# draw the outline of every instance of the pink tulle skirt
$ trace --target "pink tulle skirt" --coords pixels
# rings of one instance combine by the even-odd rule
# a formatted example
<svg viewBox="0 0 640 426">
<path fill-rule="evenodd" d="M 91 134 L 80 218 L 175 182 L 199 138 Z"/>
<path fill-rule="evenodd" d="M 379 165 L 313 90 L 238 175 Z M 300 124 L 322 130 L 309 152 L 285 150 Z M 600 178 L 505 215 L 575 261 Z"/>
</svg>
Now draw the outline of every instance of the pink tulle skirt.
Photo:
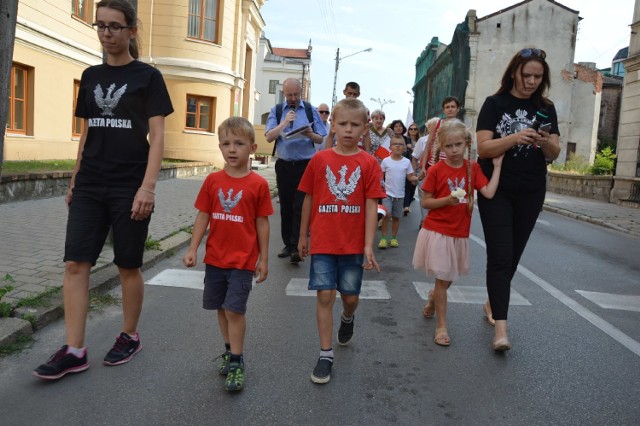
<svg viewBox="0 0 640 426">
<path fill-rule="evenodd" d="M 468 274 L 469 268 L 469 242 L 468 238 L 456 238 L 443 235 L 439 233 L 422 228 L 419 232 L 416 242 L 413 259 L 413 268 L 425 270 L 427 276 L 432 276 L 438 279 L 451 282 L 456 280 L 459 276 Z"/>
</svg>

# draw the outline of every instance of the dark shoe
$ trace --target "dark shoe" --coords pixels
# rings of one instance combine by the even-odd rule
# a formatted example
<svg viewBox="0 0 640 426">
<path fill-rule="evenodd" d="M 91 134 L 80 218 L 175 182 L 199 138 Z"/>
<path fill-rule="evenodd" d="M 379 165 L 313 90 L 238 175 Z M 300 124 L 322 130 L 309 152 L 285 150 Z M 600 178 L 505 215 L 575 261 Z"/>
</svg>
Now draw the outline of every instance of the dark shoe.
<svg viewBox="0 0 640 426">
<path fill-rule="evenodd" d="M 68 345 L 63 345 L 57 352 L 52 355 L 46 363 L 41 365 L 31 373 L 36 377 L 46 380 L 56 380 L 61 378 L 68 373 L 76 373 L 84 371 L 88 369 L 90 365 L 87 360 L 87 354 L 86 349 L 83 357 L 79 358 L 74 355 L 67 352 Z"/>
<path fill-rule="evenodd" d="M 290 261 L 292 264 L 296 264 L 302 261 L 302 259 L 299 254 L 298 250 L 292 250 L 291 253 L 290 257 Z"/>
<path fill-rule="evenodd" d="M 337 335 L 337 343 L 342 346 L 345 346 L 349 344 L 353 337 L 353 331 L 354 325 L 355 315 L 354 315 L 351 322 L 347 323 L 341 317 L 341 323 Z"/>
<path fill-rule="evenodd" d="M 311 376 L 312 383 L 322 384 L 329 383 L 331 376 L 331 372 L 333 361 L 331 358 L 321 357 L 320 356 Z"/>
<path fill-rule="evenodd" d="M 103 362 L 105 365 L 112 366 L 119 365 L 130 361 L 134 355 L 138 353 L 142 348 L 140 340 L 135 340 L 125 333 L 123 331 L 116 339 L 116 341 L 112 349 L 106 355 Z"/>
<path fill-rule="evenodd" d="M 229 371 L 229 367 L 230 353 L 229 351 L 225 351 L 222 355 L 218 356 L 215 360 L 220 359 L 222 360 L 218 366 L 218 370 L 220 374 L 225 376 L 227 375 Z"/>
<path fill-rule="evenodd" d="M 228 391 L 241 391 L 244 387 L 244 367 L 243 363 L 237 362 L 230 362 L 229 365 L 227 377 L 224 385 L 224 389 Z"/>
<path fill-rule="evenodd" d="M 291 255 L 291 250 L 287 245 L 283 250 L 278 253 L 278 258 L 283 258 L 290 257 Z"/>
</svg>

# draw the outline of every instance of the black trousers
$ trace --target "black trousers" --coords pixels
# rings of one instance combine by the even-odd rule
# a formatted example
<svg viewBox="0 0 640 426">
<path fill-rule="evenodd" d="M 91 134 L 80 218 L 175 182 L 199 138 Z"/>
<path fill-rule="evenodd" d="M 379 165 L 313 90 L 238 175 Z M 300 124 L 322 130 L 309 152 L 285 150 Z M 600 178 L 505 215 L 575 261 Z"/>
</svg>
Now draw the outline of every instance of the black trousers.
<svg viewBox="0 0 640 426">
<path fill-rule="evenodd" d="M 478 192 L 478 205 L 485 238 L 487 258 L 486 273 L 486 284 L 494 320 L 506 320 L 509 306 L 511 281 L 516 271 L 519 262 L 542 207 L 545 197 L 546 187 L 534 192 L 518 193 L 513 193 L 498 191 L 492 199 L 487 199 Z"/>
<path fill-rule="evenodd" d="M 405 195 L 403 203 L 403 207 L 410 207 L 411 204 L 414 199 L 415 194 L 416 190 L 416 185 L 412 183 L 407 179 L 405 179 Z"/>
<path fill-rule="evenodd" d="M 276 178 L 280 203 L 281 227 L 281 235 L 284 245 L 292 249 L 297 249 L 300 228 L 302 205 L 304 200 L 305 194 L 297 189 L 305 170 L 309 160 L 289 161 L 278 159 L 275 164 Z"/>
</svg>

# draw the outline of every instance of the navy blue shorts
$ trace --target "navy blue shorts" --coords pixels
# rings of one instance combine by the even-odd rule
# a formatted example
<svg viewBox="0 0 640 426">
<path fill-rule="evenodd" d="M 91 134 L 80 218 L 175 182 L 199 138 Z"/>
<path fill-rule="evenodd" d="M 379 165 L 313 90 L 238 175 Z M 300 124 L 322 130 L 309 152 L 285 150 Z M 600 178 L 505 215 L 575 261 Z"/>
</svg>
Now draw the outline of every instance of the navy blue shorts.
<svg viewBox="0 0 640 426">
<path fill-rule="evenodd" d="M 311 255 L 310 278 L 308 288 L 310 290 L 338 290 L 341 294 L 350 295 L 359 295 L 361 291 L 363 272 L 363 266 L 364 254 L 341 255 L 315 254 Z"/>
<path fill-rule="evenodd" d="M 252 289 L 253 272 L 248 270 L 220 268 L 207 264 L 205 270 L 204 288 L 203 297 L 203 308 L 209 310 L 216 310 L 221 308 L 227 310 L 240 314 L 245 314 L 249 295 Z"/>
<path fill-rule="evenodd" d="M 144 250 L 151 216 L 143 220 L 131 220 L 131 211 L 137 188 L 101 187 L 82 187 L 73 189 L 73 196 L 69 208 L 66 236 L 64 261 L 89 262 L 94 266 L 102 250 L 110 228 L 113 228 L 114 262 L 118 267 L 128 269 L 136 269 L 142 267 Z"/>
</svg>

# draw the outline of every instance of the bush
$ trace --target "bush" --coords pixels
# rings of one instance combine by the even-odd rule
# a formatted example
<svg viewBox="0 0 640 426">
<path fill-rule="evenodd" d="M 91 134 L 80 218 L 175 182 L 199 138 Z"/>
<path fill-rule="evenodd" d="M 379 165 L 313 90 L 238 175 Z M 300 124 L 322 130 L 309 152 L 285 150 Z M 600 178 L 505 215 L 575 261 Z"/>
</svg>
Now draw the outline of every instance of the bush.
<svg viewBox="0 0 640 426">
<path fill-rule="evenodd" d="M 594 164 L 590 168 L 590 173 L 594 175 L 609 175 L 613 174 L 614 164 L 614 160 L 616 157 L 616 155 L 610 147 L 606 147 L 600 152 L 596 153 Z"/>
<path fill-rule="evenodd" d="M 572 173 L 579 174 L 588 174 L 590 170 L 590 166 L 584 157 L 571 153 L 568 158 L 564 164 L 560 164 L 552 163 L 551 168 L 552 170 Z"/>
</svg>

